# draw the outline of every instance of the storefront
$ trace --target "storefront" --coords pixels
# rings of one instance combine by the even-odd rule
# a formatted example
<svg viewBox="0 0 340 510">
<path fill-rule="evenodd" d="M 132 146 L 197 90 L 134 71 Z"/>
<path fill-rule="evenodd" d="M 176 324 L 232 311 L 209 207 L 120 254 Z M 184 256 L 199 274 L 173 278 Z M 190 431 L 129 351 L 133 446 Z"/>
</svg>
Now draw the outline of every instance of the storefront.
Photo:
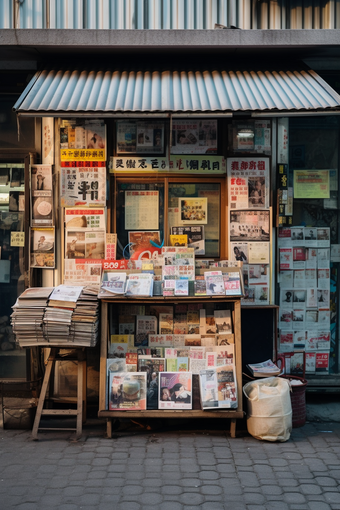
<svg viewBox="0 0 340 510">
<path fill-rule="evenodd" d="M 25 169 L 28 176 L 29 160 L 29 154 L 35 151 L 35 127 L 36 123 L 34 118 L 23 119 L 21 135 L 22 139 L 18 140 L 16 115 L 12 110 L 13 104 L 22 91 L 22 82 L 26 80 L 27 73 L 17 72 L 5 73 L 1 71 L 0 99 L 0 246 L 0 380 L 9 378 L 19 380 L 29 379 L 30 368 L 27 353 L 17 347 L 10 323 L 11 308 L 19 295 L 28 284 L 29 272 L 27 242 L 29 225 L 25 215 L 25 195 L 28 189 L 28 183 L 25 179 Z"/>
<path fill-rule="evenodd" d="M 130 258 L 135 260 L 141 252 L 148 257 L 171 243 L 171 236 L 187 235 L 197 260 L 243 262 L 244 296 L 242 300 L 242 313 L 246 319 L 243 337 L 243 364 L 283 356 L 292 373 L 300 374 L 301 355 L 307 378 L 318 379 L 339 374 L 338 304 L 338 157 L 340 97 L 314 72 L 298 69 L 293 72 L 235 71 L 164 72 L 74 71 L 44 71 L 37 73 L 14 107 L 21 127 L 23 119 L 41 118 L 41 152 L 27 174 L 26 198 L 29 203 L 29 257 L 33 280 L 48 285 L 100 282 L 102 268 Z M 284 301 L 289 292 L 292 300 L 290 304 Z"/>
</svg>

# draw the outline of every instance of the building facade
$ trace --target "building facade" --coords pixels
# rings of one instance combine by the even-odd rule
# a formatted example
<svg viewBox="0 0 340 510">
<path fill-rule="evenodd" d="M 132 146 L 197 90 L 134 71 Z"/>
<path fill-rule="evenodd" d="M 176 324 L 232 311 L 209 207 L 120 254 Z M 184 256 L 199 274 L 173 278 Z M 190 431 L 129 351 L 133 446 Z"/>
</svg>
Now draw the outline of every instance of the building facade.
<svg viewBox="0 0 340 510">
<path fill-rule="evenodd" d="M 163 186 L 169 210 L 178 187 L 189 195 L 189 184 L 199 196 L 218 191 L 213 223 L 205 229 L 210 241 L 204 256 L 221 260 L 236 257 L 234 248 L 242 248 L 246 291 L 242 310 L 247 323 L 243 324 L 243 362 L 257 362 L 281 354 L 290 363 L 290 352 L 302 352 L 310 387 L 330 389 L 339 385 L 339 262 L 340 2 L 172 1 L 3 1 L 0 8 L 1 327 L 0 378 L 31 378 L 32 363 L 25 353 L 15 348 L 9 317 L 16 298 L 27 285 L 54 286 L 65 281 L 65 242 L 61 180 L 65 168 L 60 150 L 62 129 L 97 122 L 105 126 L 109 213 L 106 231 L 117 233 L 123 248 L 128 243 L 127 230 L 119 223 L 119 192 L 132 184 L 128 166 L 136 154 L 119 149 L 119 127 L 126 129 L 126 124 L 157 122 L 164 138 L 162 153 L 166 166 L 158 173 L 150 149 L 147 165 L 136 178 L 149 184 Z M 29 193 L 29 164 L 53 164 L 55 264 L 53 269 L 32 264 L 32 214 Z M 187 162 L 184 172 L 178 161 L 189 153 L 175 150 L 172 135 L 203 119 L 217 131 L 216 142 L 199 176 L 193 162 Z M 261 191 L 266 198 L 262 204 L 249 197 L 251 177 L 236 165 L 265 160 L 266 169 Z M 248 204 L 241 200 L 242 189 L 237 189 L 234 180 L 247 178 Z M 165 240 L 169 234 L 169 211 L 165 212 L 160 232 Z M 209 166 L 224 161 L 224 173 L 209 170 Z M 258 253 L 249 258 L 249 249 Z M 242 228 L 254 224 L 250 232 Z"/>
</svg>

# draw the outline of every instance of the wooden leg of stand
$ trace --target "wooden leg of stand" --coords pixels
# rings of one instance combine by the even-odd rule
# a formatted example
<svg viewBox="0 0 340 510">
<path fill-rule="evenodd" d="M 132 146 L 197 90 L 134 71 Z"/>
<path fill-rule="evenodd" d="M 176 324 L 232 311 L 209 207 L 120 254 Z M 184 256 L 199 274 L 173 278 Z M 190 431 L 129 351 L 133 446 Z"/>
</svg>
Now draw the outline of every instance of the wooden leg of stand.
<svg viewBox="0 0 340 510">
<path fill-rule="evenodd" d="M 81 355 L 78 354 L 78 369 L 77 392 L 77 417 L 76 434 L 79 438 L 82 434 L 83 400 L 84 368 L 84 364 L 85 362 L 81 359 Z"/>
<path fill-rule="evenodd" d="M 236 419 L 231 419 L 230 430 L 230 434 L 232 438 L 235 438 L 236 436 Z"/>
<path fill-rule="evenodd" d="M 109 418 L 107 420 L 107 437 L 111 439 L 112 437 L 112 420 L 113 419 Z"/>
<path fill-rule="evenodd" d="M 32 438 L 36 440 L 37 438 L 38 431 L 41 417 L 44 403 L 49 382 L 51 374 L 52 367 L 56 353 L 56 349 L 52 349 L 47 364 L 44 377 L 40 395 L 39 397 L 37 409 L 33 427 L 32 432 Z"/>
</svg>

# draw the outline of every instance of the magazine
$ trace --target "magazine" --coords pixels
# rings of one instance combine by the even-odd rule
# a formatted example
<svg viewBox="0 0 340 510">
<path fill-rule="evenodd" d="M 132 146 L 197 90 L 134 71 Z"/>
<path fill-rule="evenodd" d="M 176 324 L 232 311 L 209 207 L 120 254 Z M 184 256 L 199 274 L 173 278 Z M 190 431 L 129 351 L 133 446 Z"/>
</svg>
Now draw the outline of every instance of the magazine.
<svg viewBox="0 0 340 510">
<path fill-rule="evenodd" d="M 225 365 L 220 367 L 204 369 L 200 373 L 200 384 L 201 404 L 203 410 L 223 408 L 237 408 L 237 393 L 235 369 L 233 365 Z"/>
<path fill-rule="evenodd" d="M 158 409 L 192 409 L 192 374 L 189 372 L 161 372 L 159 375 L 159 398 Z"/>
<path fill-rule="evenodd" d="M 187 280 L 176 280 L 175 283 L 174 295 L 177 296 L 188 296 L 189 294 L 189 281 Z"/>
<path fill-rule="evenodd" d="M 109 372 L 109 410 L 146 410 L 146 396 L 147 392 L 146 377 L 146 372 Z"/>
<path fill-rule="evenodd" d="M 153 293 L 153 275 L 149 273 L 139 273 L 135 274 L 129 274 L 126 287 L 126 296 L 139 296 L 152 297 Z"/>
<path fill-rule="evenodd" d="M 105 290 L 114 294 L 124 294 L 125 292 L 126 280 L 127 276 L 125 272 L 104 271 L 101 284 L 101 289 Z"/>
<path fill-rule="evenodd" d="M 279 367 L 269 359 L 269 360 L 255 364 L 247 364 L 247 368 L 251 373 L 253 377 L 259 377 L 261 378 L 280 375 L 281 371 Z"/>
<path fill-rule="evenodd" d="M 138 372 L 146 372 L 147 392 L 147 409 L 158 409 L 158 374 L 165 371 L 165 358 L 154 358 L 150 356 L 138 356 Z"/>
<path fill-rule="evenodd" d="M 206 294 L 209 295 L 225 295 L 226 293 L 223 275 L 205 275 L 206 287 Z"/>
</svg>

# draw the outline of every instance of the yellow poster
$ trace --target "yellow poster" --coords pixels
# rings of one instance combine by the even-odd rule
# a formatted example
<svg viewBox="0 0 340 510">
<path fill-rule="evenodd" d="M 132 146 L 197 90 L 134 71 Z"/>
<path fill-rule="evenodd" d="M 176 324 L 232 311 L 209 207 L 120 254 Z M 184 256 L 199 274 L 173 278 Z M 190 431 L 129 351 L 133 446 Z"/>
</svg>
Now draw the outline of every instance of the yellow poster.
<svg viewBox="0 0 340 510">
<path fill-rule="evenodd" d="M 23 247 L 25 244 L 25 234 L 24 232 L 16 231 L 12 231 L 11 234 L 10 246 L 13 247 Z"/>
<path fill-rule="evenodd" d="M 67 149 L 69 148 L 64 149 L 62 148 L 60 152 L 60 157 L 61 161 L 106 161 L 106 154 L 105 149 Z"/>
<path fill-rule="evenodd" d="M 294 199 L 306 198 L 307 199 L 314 199 L 318 198 L 322 199 L 326 199 L 330 197 L 329 170 L 294 170 Z"/>
</svg>

